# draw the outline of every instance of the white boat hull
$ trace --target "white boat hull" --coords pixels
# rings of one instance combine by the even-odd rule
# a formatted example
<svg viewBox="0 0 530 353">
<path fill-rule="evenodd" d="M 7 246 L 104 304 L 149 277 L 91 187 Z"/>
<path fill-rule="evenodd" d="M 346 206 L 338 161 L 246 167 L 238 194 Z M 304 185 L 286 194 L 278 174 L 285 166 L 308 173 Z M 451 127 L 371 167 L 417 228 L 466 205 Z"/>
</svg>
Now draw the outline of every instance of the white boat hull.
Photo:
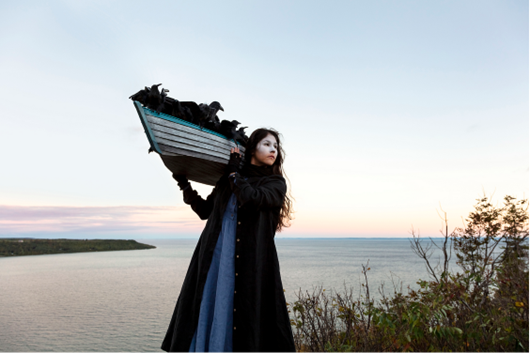
<svg viewBox="0 0 530 353">
<path fill-rule="evenodd" d="M 244 154 L 244 148 L 220 134 L 207 129 L 202 129 L 196 125 L 172 116 L 162 113 L 158 113 L 142 106 L 139 102 L 133 101 L 138 113 L 152 149 L 160 155 L 166 167 L 175 174 L 184 174 L 190 180 L 209 185 L 214 185 L 221 176 L 230 157 L 231 148 L 238 147 Z"/>
</svg>

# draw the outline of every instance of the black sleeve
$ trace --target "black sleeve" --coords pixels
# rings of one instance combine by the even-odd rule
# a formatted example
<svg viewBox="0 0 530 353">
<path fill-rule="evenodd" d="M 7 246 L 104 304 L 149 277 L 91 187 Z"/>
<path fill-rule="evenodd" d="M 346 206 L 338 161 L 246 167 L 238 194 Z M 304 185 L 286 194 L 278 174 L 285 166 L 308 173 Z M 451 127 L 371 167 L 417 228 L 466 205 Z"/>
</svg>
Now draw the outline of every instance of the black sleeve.
<svg viewBox="0 0 530 353">
<path fill-rule="evenodd" d="M 197 191 L 193 189 L 189 186 L 183 190 L 184 203 L 191 205 L 191 207 L 197 214 L 201 220 L 207 220 L 213 209 L 214 202 L 218 187 L 216 185 L 212 192 L 205 200 L 199 195 Z"/>
<path fill-rule="evenodd" d="M 287 189 L 285 180 L 282 176 L 276 175 L 267 178 L 264 183 L 256 187 L 251 186 L 248 182 L 237 173 L 235 175 L 229 178 L 231 188 L 241 205 L 249 203 L 259 208 L 276 207 L 282 207 Z"/>
</svg>

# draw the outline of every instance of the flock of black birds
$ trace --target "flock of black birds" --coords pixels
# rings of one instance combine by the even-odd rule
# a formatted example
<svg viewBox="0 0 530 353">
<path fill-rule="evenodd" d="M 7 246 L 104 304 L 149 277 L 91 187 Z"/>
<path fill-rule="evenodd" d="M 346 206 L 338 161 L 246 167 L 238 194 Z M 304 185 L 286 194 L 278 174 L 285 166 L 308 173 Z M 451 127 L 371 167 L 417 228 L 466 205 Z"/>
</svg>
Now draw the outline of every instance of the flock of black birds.
<svg viewBox="0 0 530 353">
<path fill-rule="evenodd" d="M 219 133 L 235 141 L 239 144 L 245 146 L 248 139 L 244 131 L 247 127 L 236 128 L 240 123 L 235 120 L 230 121 L 226 120 L 220 121 L 217 116 L 218 110 L 225 111 L 218 101 L 214 101 L 209 104 L 202 103 L 198 104 L 191 101 L 179 101 L 166 95 L 170 91 L 164 88 L 160 90 L 161 84 L 155 84 L 150 87 L 146 87 L 129 97 L 131 100 L 140 102 L 143 106 L 155 111 L 171 115 L 194 124 L 198 125 L 201 129 L 205 128 Z"/>
</svg>

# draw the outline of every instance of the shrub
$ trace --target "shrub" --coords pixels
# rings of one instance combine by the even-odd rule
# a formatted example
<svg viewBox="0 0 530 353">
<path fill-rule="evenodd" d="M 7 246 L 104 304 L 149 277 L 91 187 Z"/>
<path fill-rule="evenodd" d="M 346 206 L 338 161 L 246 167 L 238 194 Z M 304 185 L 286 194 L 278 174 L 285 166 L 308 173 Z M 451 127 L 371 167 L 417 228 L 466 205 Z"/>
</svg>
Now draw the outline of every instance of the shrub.
<svg viewBox="0 0 530 353">
<path fill-rule="evenodd" d="M 369 265 L 361 267 L 364 278 L 359 295 L 355 296 L 353 288 L 345 288 L 342 292 L 315 287 L 311 293 L 299 291 L 298 298 L 291 306 L 293 317 L 292 324 L 297 350 L 302 351 L 528 351 L 528 201 L 506 196 L 502 207 L 494 207 L 487 197 L 480 198 L 470 214 L 464 228 L 457 228 L 449 235 L 446 216 L 444 238 L 441 246 L 431 238 L 426 242 L 412 230 L 411 245 L 413 252 L 424 260 L 429 274 L 429 280 L 418 280 L 419 290 L 409 290 L 405 294 L 395 283 L 392 297 L 386 296 L 383 286 L 379 289 L 382 299 L 375 301 L 370 295 L 368 276 Z M 443 262 L 435 266 L 431 260 L 432 246 L 438 246 L 443 254 Z M 456 256 L 458 268 L 453 272 L 448 265 L 454 252 Z"/>
</svg>

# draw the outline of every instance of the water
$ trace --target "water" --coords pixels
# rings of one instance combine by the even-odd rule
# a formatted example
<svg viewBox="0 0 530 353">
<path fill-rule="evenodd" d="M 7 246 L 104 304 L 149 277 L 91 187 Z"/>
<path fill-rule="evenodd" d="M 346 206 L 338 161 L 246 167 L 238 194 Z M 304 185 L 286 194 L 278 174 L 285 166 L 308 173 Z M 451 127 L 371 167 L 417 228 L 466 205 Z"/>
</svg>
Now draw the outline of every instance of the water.
<svg viewBox="0 0 530 353">
<path fill-rule="evenodd" d="M 158 249 L 127 251 L 83 253 L 0 258 L 0 351 L 159 351 L 197 240 L 183 239 L 179 240 L 139 240 L 154 245 Z M 406 286 L 417 287 L 415 283 L 419 278 L 428 279 L 424 265 L 412 252 L 406 239 L 279 239 L 276 242 L 280 260 L 282 279 L 288 302 L 292 302 L 299 288 L 310 290 L 316 285 L 322 285 L 326 288 L 343 288 L 344 284 L 359 287 L 361 265 L 369 261 L 369 278 L 372 294 L 381 282 L 391 283 L 391 273 L 399 277 Z"/>
</svg>

